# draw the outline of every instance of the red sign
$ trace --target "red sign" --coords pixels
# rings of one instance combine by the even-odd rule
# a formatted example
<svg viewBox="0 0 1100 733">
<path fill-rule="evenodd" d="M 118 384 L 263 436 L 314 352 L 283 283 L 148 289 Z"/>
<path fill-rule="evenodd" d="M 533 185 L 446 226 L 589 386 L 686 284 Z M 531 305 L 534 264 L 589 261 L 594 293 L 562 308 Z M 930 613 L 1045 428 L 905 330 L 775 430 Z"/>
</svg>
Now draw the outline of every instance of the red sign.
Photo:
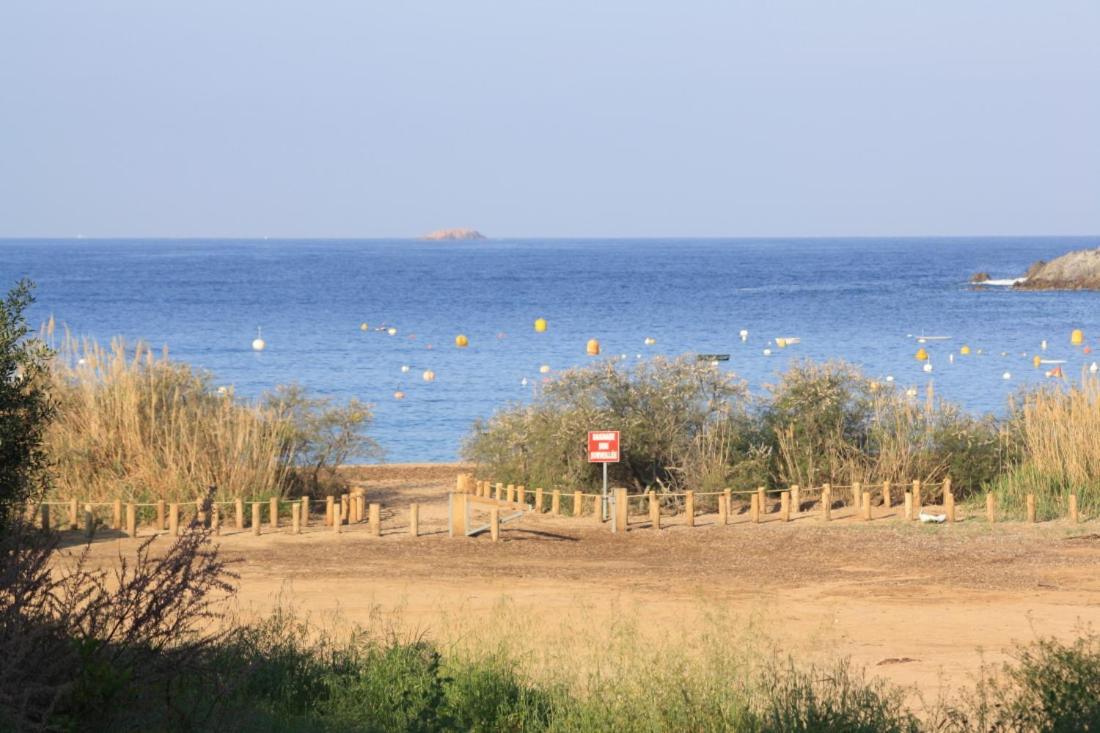
<svg viewBox="0 0 1100 733">
<path fill-rule="evenodd" d="M 588 462 L 593 463 L 616 463 L 620 461 L 620 431 L 589 431 L 588 436 Z"/>
</svg>

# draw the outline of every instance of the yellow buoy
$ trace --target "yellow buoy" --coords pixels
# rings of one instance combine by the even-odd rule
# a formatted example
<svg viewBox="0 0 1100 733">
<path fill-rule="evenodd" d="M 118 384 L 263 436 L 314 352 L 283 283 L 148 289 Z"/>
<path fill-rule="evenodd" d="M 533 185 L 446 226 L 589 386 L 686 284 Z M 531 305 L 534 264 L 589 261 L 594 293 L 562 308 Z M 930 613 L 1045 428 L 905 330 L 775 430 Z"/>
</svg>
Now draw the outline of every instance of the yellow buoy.
<svg viewBox="0 0 1100 733">
<path fill-rule="evenodd" d="M 967 345 L 963 345 L 960 349 L 960 354 L 964 355 L 968 355 L 972 352 L 971 351 L 970 347 Z"/>
<path fill-rule="evenodd" d="M 360 323 L 359 328 L 361 331 L 365 331 L 369 330 L 369 325 L 367 322 L 364 322 Z"/>
<path fill-rule="evenodd" d="M 539 318 L 534 321 L 534 331 L 541 333 L 547 330 L 547 320 L 543 318 Z"/>
<path fill-rule="evenodd" d="M 589 339 L 586 346 L 587 354 L 591 356 L 595 356 L 600 354 L 600 344 L 598 340 L 594 339 Z"/>
<path fill-rule="evenodd" d="M 929 356 L 926 350 L 922 347 L 917 350 L 915 357 L 918 361 L 928 361 Z"/>
<path fill-rule="evenodd" d="M 468 339 L 464 334 L 460 334 L 455 337 L 455 343 L 456 347 L 460 348 L 464 348 L 468 346 Z"/>
<path fill-rule="evenodd" d="M 1077 346 L 1081 345 L 1084 341 L 1084 335 L 1082 329 L 1074 329 L 1071 333 L 1070 340 L 1072 345 Z"/>
<path fill-rule="evenodd" d="M 388 335 L 392 336 L 396 335 L 398 331 L 396 327 L 389 327 L 387 330 Z"/>
<path fill-rule="evenodd" d="M 394 392 L 393 396 L 395 400 L 400 400 L 404 399 L 405 395 L 406 394 L 402 391 L 399 390 Z"/>
<path fill-rule="evenodd" d="M 1040 367 L 1041 363 L 1041 359 L 1039 355 L 1035 355 L 1032 360 L 1033 365 L 1037 368 Z"/>
<path fill-rule="evenodd" d="M 549 373 L 551 369 L 549 365 L 543 364 L 545 365 L 541 365 L 539 369 L 540 373 L 544 374 Z"/>
<path fill-rule="evenodd" d="M 434 381 L 435 377 L 435 372 L 429 369 L 423 372 L 422 377 L 425 382 L 430 382 Z"/>
</svg>

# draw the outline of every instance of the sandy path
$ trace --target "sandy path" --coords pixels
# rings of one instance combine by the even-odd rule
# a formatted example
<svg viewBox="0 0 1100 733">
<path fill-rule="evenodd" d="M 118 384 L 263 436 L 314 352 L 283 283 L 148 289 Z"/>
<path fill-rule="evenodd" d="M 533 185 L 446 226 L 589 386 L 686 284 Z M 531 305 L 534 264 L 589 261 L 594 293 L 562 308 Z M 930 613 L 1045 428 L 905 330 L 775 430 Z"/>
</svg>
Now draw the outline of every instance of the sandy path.
<svg viewBox="0 0 1100 733">
<path fill-rule="evenodd" d="M 219 540 L 241 576 L 238 606 L 245 615 L 266 613 L 276 602 L 287 602 L 319 619 L 337 612 L 344 621 L 364 623 L 381 612 L 402 626 L 444 639 L 468 632 L 471 624 L 530 645 L 572 643 L 598 649 L 601 627 L 613 620 L 636 622 L 657 637 L 672 639 L 682 633 L 733 637 L 751 623 L 755 632 L 801 658 L 846 656 L 895 682 L 919 684 L 926 694 L 968 683 L 982 661 L 999 661 L 1012 643 L 1050 634 L 1069 637 L 1080 625 L 1100 622 L 1100 537 L 1095 523 L 998 524 L 964 521 L 952 527 L 917 526 L 888 516 L 868 523 L 845 519 L 826 524 L 813 515 L 786 524 L 773 520 L 754 526 L 739 515 L 730 526 L 717 526 L 715 515 L 700 516 L 694 529 L 676 522 L 655 533 L 641 517 L 627 535 L 613 535 L 589 518 L 528 517 L 504 528 L 500 544 L 487 538 L 449 539 L 446 534 L 446 491 L 453 485 L 454 467 L 408 467 L 358 476 L 372 500 L 384 504 L 382 538 L 371 537 L 365 526 L 351 526 L 338 536 L 317 525 L 296 537 L 281 529 L 258 538 L 229 529 Z M 421 502 L 421 538 L 407 535 L 407 504 Z M 132 549 L 133 540 L 97 542 L 97 558 Z M 563 630 L 573 630 L 573 642 L 563 641 Z"/>
</svg>

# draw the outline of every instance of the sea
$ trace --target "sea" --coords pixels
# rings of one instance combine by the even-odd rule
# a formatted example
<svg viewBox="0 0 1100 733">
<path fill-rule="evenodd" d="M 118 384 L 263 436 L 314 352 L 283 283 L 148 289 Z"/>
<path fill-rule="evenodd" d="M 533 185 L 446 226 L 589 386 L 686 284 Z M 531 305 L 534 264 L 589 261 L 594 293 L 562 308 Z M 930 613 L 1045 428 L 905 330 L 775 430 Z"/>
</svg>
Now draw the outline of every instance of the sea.
<svg viewBox="0 0 1100 733">
<path fill-rule="evenodd" d="M 1051 380 L 1052 363 L 1035 368 L 1031 359 L 1062 360 L 1066 380 L 1077 380 L 1100 354 L 1100 292 L 1016 292 L 1004 287 L 972 287 L 967 279 L 980 270 L 1002 280 L 1020 275 L 1032 261 L 1100 244 L 1100 237 L 1030 237 L 976 238 L 616 239 L 492 239 L 484 241 L 340 240 L 0 239 L 0 290 L 26 276 L 37 283 L 37 299 L 29 318 L 35 326 L 52 316 L 78 336 L 145 342 L 213 375 L 214 383 L 250 400 L 281 384 L 296 383 L 335 402 L 356 398 L 374 405 L 370 432 L 393 462 L 453 461 L 473 423 L 506 405 L 535 400 L 542 384 L 563 370 L 610 357 L 630 363 L 660 355 L 701 354 L 730 356 L 716 367 L 734 373 L 760 393 L 795 359 L 846 360 L 902 390 L 928 388 L 974 412 L 1005 413 L 1011 396 L 1027 385 Z M 1091 354 L 1070 345 L 1071 330 L 1083 329 Z M 914 355 L 921 346 L 929 353 L 930 373 Z M 589 339 L 599 340 L 601 356 L 586 354 Z M 454 345 L 460 333 L 469 339 L 466 349 Z M 265 344 L 262 352 L 252 349 L 258 333 Z M 545 333 L 534 330 L 539 317 L 547 321 Z"/>
</svg>

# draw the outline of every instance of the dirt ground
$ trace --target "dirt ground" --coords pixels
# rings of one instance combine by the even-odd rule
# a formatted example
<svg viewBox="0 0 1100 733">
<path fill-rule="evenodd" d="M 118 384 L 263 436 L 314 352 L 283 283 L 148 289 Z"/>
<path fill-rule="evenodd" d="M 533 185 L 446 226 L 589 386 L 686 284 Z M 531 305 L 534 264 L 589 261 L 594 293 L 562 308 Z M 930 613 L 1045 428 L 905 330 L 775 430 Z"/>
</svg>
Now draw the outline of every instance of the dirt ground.
<svg viewBox="0 0 1100 733">
<path fill-rule="evenodd" d="M 531 643 L 557 643 L 565 626 L 598 648 L 601 631 L 614 621 L 632 620 L 659 634 L 725 633 L 725 628 L 747 628 L 797 657 L 848 657 L 896 683 L 917 685 L 927 694 L 971 683 L 982 662 L 1001 662 L 1014 642 L 1027 642 L 1043 634 L 1070 638 L 1081 627 L 1100 623 L 1100 526 L 1097 522 L 1001 523 L 991 526 L 960 511 L 961 521 L 952 526 L 918 525 L 879 507 L 872 522 L 861 522 L 840 510 L 828 524 L 815 512 L 783 524 L 774 513 L 755 526 L 741 513 L 723 527 L 713 514 L 698 517 L 694 529 L 683 525 L 683 517 L 666 517 L 661 531 L 652 530 L 645 516 L 632 517 L 631 531 L 615 535 L 589 517 L 527 516 L 503 526 L 499 543 L 484 535 L 456 540 L 447 536 L 447 498 L 459 466 L 360 467 L 353 477 L 382 508 L 383 537 L 372 537 L 366 525 L 352 525 L 337 536 L 315 516 L 310 527 L 295 537 L 285 526 L 256 537 L 230 528 L 221 532 L 220 545 L 240 573 L 239 610 L 243 615 L 262 615 L 281 602 L 317 618 L 336 615 L 348 623 L 367 623 L 385 613 L 403 628 L 441 639 L 465 632 L 471 620 L 482 629 L 516 634 Z M 137 546 L 131 538 L 97 541 L 94 555 L 104 561 Z M 420 538 L 408 535 L 408 505 L 420 503 Z"/>
</svg>

